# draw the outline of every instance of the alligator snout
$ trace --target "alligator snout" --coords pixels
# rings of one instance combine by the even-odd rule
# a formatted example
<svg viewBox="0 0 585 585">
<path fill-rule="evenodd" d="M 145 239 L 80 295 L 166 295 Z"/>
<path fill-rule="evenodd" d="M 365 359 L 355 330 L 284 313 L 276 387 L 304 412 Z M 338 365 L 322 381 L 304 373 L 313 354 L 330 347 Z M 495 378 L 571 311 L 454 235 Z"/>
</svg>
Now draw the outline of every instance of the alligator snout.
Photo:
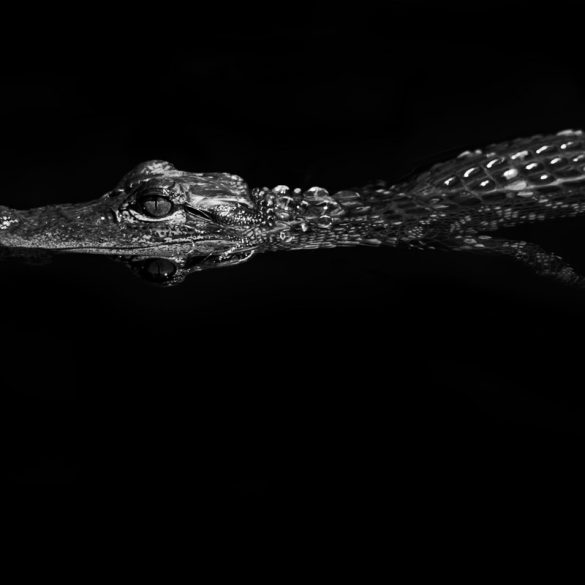
<svg viewBox="0 0 585 585">
<path fill-rule="evenodd" d="M 133 254 L 140 256 L 152 256 L 155 251 L 160 255 L 192 252 L 199 236 L 198 251 L 205 256 L 220 246 L 218 242 L 222 236 L 222 229 L 211 221 L 197 219 L 198 223 L 192 224 L 161 220 L 144 221 L 136 218 L 130 213 L 120 216 L 116 211 L 120 203 L 105 197 L 85 203 L 77 204 L 59 204 L 25 210 L 18 210 L 0 206 L 0 247 L 33 250 L 76 252 L 111 255 Z M 226 241 L 219 250 L 229 247 L 231 243 Z"/>
<path fill-rule="evenodd" d="M 93 202 L 89 204 L 71 205 L 55 205 L 24 210 L 18 210 L 0 206 L 0 246 L 53 250 L 66 249 L 75 250 L 85 248 L 89 244 L 94 246 L 99 245 L 103 233 L 108 233 L 106 226 L 114 223 L 111 213 L 102 206 Z"/>
</svg>

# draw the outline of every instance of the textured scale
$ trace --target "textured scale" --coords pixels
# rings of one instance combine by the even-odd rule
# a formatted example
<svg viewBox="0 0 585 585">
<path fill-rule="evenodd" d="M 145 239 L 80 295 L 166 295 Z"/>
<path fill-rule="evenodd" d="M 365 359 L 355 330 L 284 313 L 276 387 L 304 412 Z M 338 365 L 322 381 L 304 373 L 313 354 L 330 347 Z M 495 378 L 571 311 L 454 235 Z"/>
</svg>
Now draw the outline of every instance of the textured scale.
<svg viewBox="0 0 585 585">
<path fill-rule="evenodd" d="M 577 215 L 585 211 L 585 139 L 580 131 L 565 131 L 553 136 L 539 136 L 491 145 L 482 150 L 464 152 L 454 160 L 438 164 L 411 180 L 389 188 L 368 186 L 361 193 L 374 210 L 378 209 L 389 225 L 403 226 L 404 243 L 409 242 L 408 227 L 415 226 L 417 235 L 422 229 L 428 236 L 434 230 L 444 238 L 458 230 L 494 231 L 500 228 L 524 223 Z"/>
<path fill-rule="evenodd" d="M 481 211 L 477 219 L 479 229 L 489 228 L 489 218 L 496 220 L 503 215 L 498 208 L 512 207 L 519 212 L 513 223 L 536 220 L 530 213 L 538 210 L 548 218 L 578 214 L 582 207 L 574 208 L 573 196 L 582 194 L 585 186 L 585 146 L 582 134 L 568 132 L 551 137 L 538 136 L 508 143 L 489 146 L 480 153 L 466 154 L 453 161 L 435 166 L 407 187 L 412 197 L 435 209 L 447 209 L 451 212 L 467 214 L 469 208 L 479 207 Z"/>
<path fill-rule="evenodd" d="M 573 150 L 554 154 L 561 145 L 569 143 L 564 136 L 547 139 L 538 137 L 532 141 L 495 145 L 480 153 L 465 153 L 454 160 L 436 165 L 426 172 L 410 181 L 394 187 L 397 192 L 395 206 L 400 209 L 399 197 L 409 201 L 401 207 L 419 205 L 427 210 L 444 209 L 443 205 L 448 205 L 450 210 L 456 211 L 459 206 L 466 213 L 466 208 L 481 204 L 489 206 L 495 201 L 507 200 L 510 205 L 517 203 L 519 193 L 525 196 L 528 191 L 547 194 L 555 192 L 551 187 L 557 187 L 556 192 L 560 194 L 573 183 L 575 188 L 580 187 L 585 177 L 585 163 L 580 159 L 583 155 L 583 146 L 579 141 L 571 141 Z M 556 147 L 549 152 L 536 152 L 542 146 L 556 143 Z M 581 152 L 575 149 L 581 144 Z"/>
</svg>

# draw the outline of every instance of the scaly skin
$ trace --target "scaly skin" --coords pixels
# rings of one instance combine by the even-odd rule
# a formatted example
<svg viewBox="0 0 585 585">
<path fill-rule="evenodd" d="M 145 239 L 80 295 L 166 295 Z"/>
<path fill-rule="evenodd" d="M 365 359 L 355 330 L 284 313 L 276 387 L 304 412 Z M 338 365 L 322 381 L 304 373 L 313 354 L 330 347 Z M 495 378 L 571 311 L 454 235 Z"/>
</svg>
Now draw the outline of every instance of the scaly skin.
<svg viewBox="0 0 585 585">
<path fill-rule="evenodd" d="M 54 205 L 28 210 L 16 210 L 0 207 L 0 255 L 40 255 L 46 251 L 106 254 L 124 261 L 140 275 L 165 284 L 175 284 L 194 271 L 240 263 L 258 252 L 364 245 L 401 245 L 421 249 L 471 250 L 509 255 L 528 264 L 539 274 L 552 276 L 566 283 L 582 285 L 585 281 L 559 257 L 527 242 L 490 237 L 489 232 L 523 223 L 575 216 L 585 212 L 585 138 L 581 131 L 567 130 L 551 136 L 535 136 L 464 153 L 404 183 L 390 186 L 383 182 L 332 194 L 318 187 L 291 190 L 283 186 L 250 190 L 240 177 L 223 173 L 186 173 L 163 161 L 150 161 L 137 166 L 121 180 L 117 187 L 94 202 L 72 205 Z"/>
</svg>

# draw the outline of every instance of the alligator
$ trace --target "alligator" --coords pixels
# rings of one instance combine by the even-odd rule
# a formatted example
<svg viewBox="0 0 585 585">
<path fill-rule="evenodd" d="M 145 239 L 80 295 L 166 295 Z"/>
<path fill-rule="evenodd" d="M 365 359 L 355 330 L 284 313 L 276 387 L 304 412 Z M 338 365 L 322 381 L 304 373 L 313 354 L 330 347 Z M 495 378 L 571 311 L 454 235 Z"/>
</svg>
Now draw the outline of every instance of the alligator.
<svg viewBox="0 0 585 585">
<path fill-rule="evenodd" d="M 240 264 L 260 252 L 356 246 L 403 246 L 415 249 L 470 251 L 511 256 L 532 268 L 537 273 L 571 285 L 584 286 L 585 279 L 559 256 L 529 242 L 498 237 L 492 232 L 525 223 L 576 216 L 585 212 L 585 137 L 581 130 L 565 130 L 553 135 L 538 135 L 467 151 L 394 185 L 381 180 L 359 188 L 331 192 L 319 187 L 291 189 L 283 185 L 250 189 L 241 177 L 227 173 L 195 173 L 180 171 L 167 161 L 155 160 L 141 163 L 123 177 L 116 187 L 95 201 L 76 204 L 58 204 L 20 211 L 0 206 L 0 255 L 31 256 L 54 253 L 104 254 L 126 263 L 137 274 L 161 284 L 177 284 L 194 271 Z"/>
</svg>

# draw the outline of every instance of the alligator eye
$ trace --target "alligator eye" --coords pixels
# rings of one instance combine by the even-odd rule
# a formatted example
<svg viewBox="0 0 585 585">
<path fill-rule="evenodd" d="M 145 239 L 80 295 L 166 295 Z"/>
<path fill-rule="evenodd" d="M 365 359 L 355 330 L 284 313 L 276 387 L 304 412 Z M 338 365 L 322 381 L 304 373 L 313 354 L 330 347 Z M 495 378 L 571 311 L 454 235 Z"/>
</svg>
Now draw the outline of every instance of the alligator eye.
<svg viewBox="0 0 585 585">
<path fill-rule="evenodd" d="M 173 211 L 173 204 L 171 200 L 166 197 L 156 194 L 145 194 L 138 199 L 137 202 L 140 211 L 151 217 L 160 218 L 167 216 Z"/>
</svg>

